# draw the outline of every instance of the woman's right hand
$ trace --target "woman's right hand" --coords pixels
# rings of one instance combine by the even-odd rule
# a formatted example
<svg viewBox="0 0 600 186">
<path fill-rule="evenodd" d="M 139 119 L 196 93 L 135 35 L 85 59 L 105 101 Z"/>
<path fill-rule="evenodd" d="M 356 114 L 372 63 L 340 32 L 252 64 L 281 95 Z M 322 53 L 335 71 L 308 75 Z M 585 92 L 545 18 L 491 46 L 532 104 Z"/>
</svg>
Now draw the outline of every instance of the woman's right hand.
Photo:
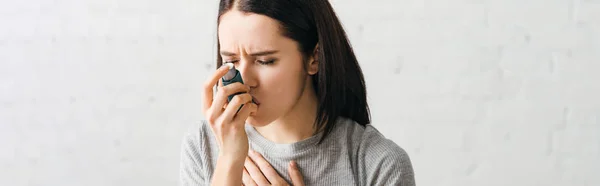
<svg viewBox="0 0 600 186">
<path fill-rule="evenodd" d="M 218 142 L 219 148 L 219 157 L 233 158 L 230 160 L 237 160 L 243 162 L 248 153 L 249 147 L 247 135 L 245 131 L 245 121 L 251 113 L 256 112 L 257 108 L 256 104 L 252 103 L 252 98 L 249 93 L 249 87 L 239 82 L 233 83 L 226 86 L 222 86 L 221 77 L 225 75 L 231 67 L 223 64 L 204 84 L 203 107 L 203 112 Z M 228 103 L 226 98 L 230 95 L 243 92 L 237 95 Z M 213 96 L 213 88 L 217 82 L 220 82 L 216 94 Z M 241 105 L 242 107 L 238 112 Z"/>
</svg>

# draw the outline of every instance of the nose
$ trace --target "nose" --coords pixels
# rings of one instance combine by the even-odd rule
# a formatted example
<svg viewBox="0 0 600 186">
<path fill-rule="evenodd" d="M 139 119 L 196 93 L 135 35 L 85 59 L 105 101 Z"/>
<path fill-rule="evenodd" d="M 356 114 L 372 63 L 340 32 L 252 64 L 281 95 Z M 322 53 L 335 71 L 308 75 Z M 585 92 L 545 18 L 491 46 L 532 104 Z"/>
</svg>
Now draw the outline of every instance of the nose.
<svg viewBox="0 0 600 186">
<path fill-rule="evenodd" d="M 250 86 L 251 89 L 257 86 L 257 83 L 255 74 L 256 74 L 253 61 L 249 59 L 241 59 L 236 67 L 242 76 L 245 85 Z"/>
</svg>

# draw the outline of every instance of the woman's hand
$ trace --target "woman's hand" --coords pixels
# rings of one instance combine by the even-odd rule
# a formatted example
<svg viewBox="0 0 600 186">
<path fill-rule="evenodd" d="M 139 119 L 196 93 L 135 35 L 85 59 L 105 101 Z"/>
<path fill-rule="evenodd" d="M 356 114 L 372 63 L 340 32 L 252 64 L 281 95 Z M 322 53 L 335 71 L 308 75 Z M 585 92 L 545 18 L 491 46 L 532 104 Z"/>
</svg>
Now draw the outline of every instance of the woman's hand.
<svg viewBox="0 0 600 186">
<path fill-rule="evenodd" d="M 274 169 L 262 156 L 262 155 L 252 150 L 251 150 L 248 158 L 247 156 L 244 165 L 244 170 L 242 179 L 245 186 L 287 186 L 289 185 Z M 293 160 L 288 166 L 288 171 L 292 180 L 294 186 L 304 186 L 303 178 L 296 164 Z"/>
<path fill-rule="evenodd" d="M 252 101 L 251 95 L 247 93 L 249 91 L 249 87 L 240 83 L 235 83 L 224 86 L 220 82 L 216 95 L 213 95 L 213 88 L 216 83 L 220 81 L 221 77 L 225 75 L 232 66 L 227 66 L 232 64 L 227 64 L 219 68 L 204 84 L 203 107 L 203 112 L 209 123 L 214 134 L 217 139 L 219 147 L 219 158 L 224 157 L 229 160 L 238 162 L 242 162 L 247 155 L 249 147 L 247 136 L 244 126 L 247 118 L 251 113 L 256 112 L 257 106 Z M 227 103 L 227 96 L 240 92 L 244 92 L 233 97 L 232 101 Z M 241 105 L 242 107 L 238 112 Z"/>
</svg>

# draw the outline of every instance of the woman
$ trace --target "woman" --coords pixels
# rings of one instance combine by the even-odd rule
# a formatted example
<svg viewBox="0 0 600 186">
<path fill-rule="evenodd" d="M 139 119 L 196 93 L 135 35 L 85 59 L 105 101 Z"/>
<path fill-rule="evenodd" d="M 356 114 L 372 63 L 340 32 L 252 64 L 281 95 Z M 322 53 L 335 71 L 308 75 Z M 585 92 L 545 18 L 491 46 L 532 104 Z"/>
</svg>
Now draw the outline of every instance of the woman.
<svg viewBox="0 0 600 186">
<path fill-rule="evenodd" d="M 218 19 L 218 46 L 217 63 L 219 67 L 204 85 L 203 112 L 207 119 L 190 131 L 183 141 L 181 167 L 181 185 L 356 185 L 415 185 L 412 165 L 406 152 L 392 141 L 387 139 L 370 124 L 370 116 L 366 98 L 366 88 L 361 70 L 344 31 L 331 6 L 327 0 L 220 0 Z M 236 83 L 223 86 L 220 79 L 234 66 L 242 75 L 244 84 Z M 237 93 L 232 100 L 228 102 L 227 97 Z M 214 85 L 218 86 L 217 93 L 213 94 Z"/>
</svg>

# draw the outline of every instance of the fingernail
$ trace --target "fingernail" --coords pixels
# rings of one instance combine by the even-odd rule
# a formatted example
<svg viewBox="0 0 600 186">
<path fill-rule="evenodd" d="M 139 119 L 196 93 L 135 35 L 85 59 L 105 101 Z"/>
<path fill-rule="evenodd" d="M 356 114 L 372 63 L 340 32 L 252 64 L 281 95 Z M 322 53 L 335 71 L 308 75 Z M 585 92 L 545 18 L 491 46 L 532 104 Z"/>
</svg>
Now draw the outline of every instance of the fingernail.
<svg viewBox="0 0 600 186">
<path fill-rule="evenodd" d="M 293 168 L 297 168 L 295 167 L 297 166 L 295 161 L 292 160 L 290 163 L 290 164 Z"/>
<path fill-rule="evenodd" d="M 223 68 L 227 67 L 228 69 L 232 69 L 234 65 L 233 63 L 225 63 L 220 67 Z"/>
</svg>

